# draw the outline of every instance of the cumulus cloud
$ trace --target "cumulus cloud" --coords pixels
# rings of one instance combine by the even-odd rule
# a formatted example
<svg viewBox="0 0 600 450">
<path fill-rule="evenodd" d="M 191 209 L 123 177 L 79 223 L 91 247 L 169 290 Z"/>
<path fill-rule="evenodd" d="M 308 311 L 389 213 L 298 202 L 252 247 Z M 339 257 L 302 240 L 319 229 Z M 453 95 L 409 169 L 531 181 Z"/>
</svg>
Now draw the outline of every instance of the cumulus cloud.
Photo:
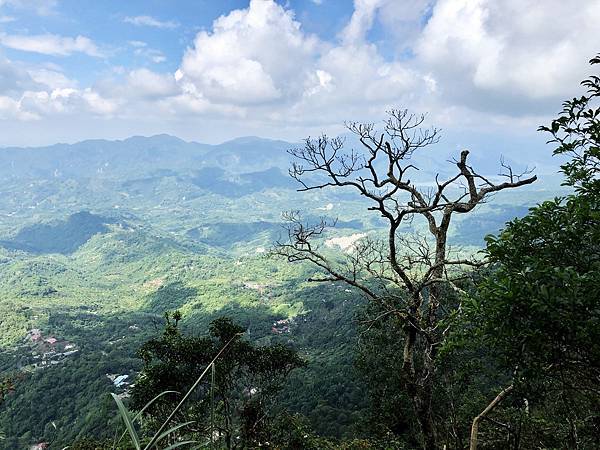
<svg viewBox="0 0 600 450">
<path fill-rule="evenodd" d="M 322 120 L 340 122 L 341 112 L 377 110 L 379 112 L 398 101 L 411 90 L 420 88 L 427 91 L 421 76 L 400 62 L 386 61 L 375 45 L 367 42 L 365 36 L 372 23 L 374 12 L 378 2 L 365 3 L 366 12 L 356 13 L 337 43 L 325 42 L 303 31 L 301 24 L 295 18 L 293 12 L 271 1 L 253 0 L 247 9 L 236 10 L 216 20 L 211 30 L 198 33 L 192 47 L 187 50 L 175 78 L 189 100 L 207 102 L 214 104 L 234 106 L 237 114 L 240 110 L 254 119 L 278 123 L 285 122 L 303 123 Z"/>
<path fill-rule="evenodd" d="M 247 9 L 233 11 L 229 14 L 221 17 L 214 22 L 212 32 L 201 31 L 196 37 L 193 46 L 186 51 L 178 74 L 181 83 L 191 85 L 211 102 L 243 105 L 260 104 L 276 100 L 283 101 L 290 96 L 297 95 L 311 66 L 318 48 L 319 42 L 315 37 L 306 35 L 302 32 L 299 22 L 295 21 L 293 13 L 272 1 L 252 0 Z"/>
<path fill-rule="evenodd" d="M 431 71 L 449 102 L 464 102 L 474 109 L 519 113 L 533 112 L 547 107 L 547 100 L 554 102 L 569 95 L 588 71 L 587 61 L 600 47 L 600 34 L 597 27 L 600 22 L 600 1 L 594 0 L 575 4 L 558 0 L 547 0 L 542 7 L 536 0 L 506 0 L 501 2 L 489 0 L 438 0 L 416 47 L 416 53 L 424 68 Z"/>
<path fill-rule="evenodd" d="M 68 78 L 57 66 L 51 65 L 27 67 L 4 58 L 0 56 L 0 117 L 4 119 L 31 120 L 38 120 L 50 115 L 79 113 L 105 116 L 114 114 L 117 110 L 118 102 L 112 99 L 105 98 L 91 87 L 80 89 L 75 81 Z"/>
<path fill-rule="evenodd" d="M 99 93 L 90 88 L 86 88 L 82 90 L 71 88 L 57 88 L 47 91 L 25 91 L 19 102 L 20 110 L 29 114 L 34 118 L 40 118 L 43 116 L 61 114 L 69 114 L 85 112 L 100 116 L 109 116 L 113 114 L 117 111 L 118 103 L 110 99 L 103 98 Z"/>
<path fill-rule="evenodd" d="M 101 57 L 102 55 L 94 42 L 85 36 L 65 37 L 53 34 L 29 35 L 18 35 L 0 34 L 0 43 L 6 47 L 18 50 L 56 56 L 67 56 L 77 52 L 83 53 L 95 57 Z"/>
<path fill-rule="evenodd" d="M 14 9 L 24 9 L 33 11 L 42 16 L 46 16 L 54 14 L 59 0 L 0 0 L 0 7 L 5 6 L 11 7 Z"/>
<path fill-rule="evenodd" d="M 387 108 L 407 106 L 414 110 L 431 111 L 444 127 L 467 123 L 525 124 L 524 117 L 535 117 L 552 112 L 588 72 L 587 60 L 600 49 L 600 34 L 596 31 L 600 18 L 600 0 L 589 0 L 577 6 L 560 0 L 548 0 L 543 8 L 533 0 L 418 0 L 411 2 L 392 0 L 354 0 L 354 13 L 336 36 L 328 42 L 306 31 L 291 8 L 271 0 L 251 0 L 247 8 L 233 10 L 215 20 L 209 28 L 198 32 L 185 51 L 176 71 L 160 72 L 146 68 L 121 68 L 99 78 L 92 86 L 82 88 L 56 68 L 19 69 L 13 64 L 0 64 L 0 114 L 28 119 L 45 115 L 83 113 L 102 116 L 134 119 L 151 116 L 176 122 L 200 115 L 226 127 L 229 120 L 243 118 L 244 126 L 254 126 L 258 135 L 293 126 L 301 134 L 311 130 L 331 129 L 345 119 L 379 120 Z M 18 49 L 53 55 L 66 55 L 78 51 L 98 56 L 96 44 L 84 37 L 68 38 L 53 35 L 17 36 L 0 34 L 0 43 Z M 129 53 L 143 58 L 142 64 L 163 62 L 166 56 L 143 41 L 129 41 Z M 148 16 L 125 17 L 127 24 L 171 29 L 178 25 Z M 372 42 L 373 30 L 379 41 Z"/>
<path fill-rule="evenodd" d="M 162 21 L 151 16 L 142 15 L 140 16 L 126 17 L 122 20 L 126 23 L 132 24 L 136 26 L 145 26 L 164 29 L 173 29 L 178 27 L 180 25 L 176 22 L 172 21 Z"/>
</svg>

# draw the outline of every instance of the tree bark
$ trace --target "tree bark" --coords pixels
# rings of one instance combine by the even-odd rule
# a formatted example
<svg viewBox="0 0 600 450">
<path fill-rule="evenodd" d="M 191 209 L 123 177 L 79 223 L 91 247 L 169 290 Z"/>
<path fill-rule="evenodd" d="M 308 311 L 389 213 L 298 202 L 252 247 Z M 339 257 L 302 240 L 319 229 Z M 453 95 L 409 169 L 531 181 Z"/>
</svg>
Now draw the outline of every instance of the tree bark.
<svg viewBox="0 0 600 450">
<path fill-rule="evenodd" d="M 478 443 L 478 427 L 481 420 L 491 411 L 513 390 L 514 386 L 512 384 L 500 392 L 484 410 L 477 416 L 473 420 L 471 430 L 470 445 L 469 450 L 476 450 Z"/>
<path fill-rule="evenodd" d="M 433 418 L 432 409 L 433 383 L 426 379 L 419 393 L 419 400 L 420 406 L 417 412 L 423 440 L 423 450 L 437 450 L 437 437 L 435 425 Z M 424 377 L 430 377 L 433 375 L 427 371 L 424 375 Z"/>
<path fill-rule="evenodd" d="M 418 334 L 413 325 L 407 325 L 405 331 L 405 341 L 403 359 L 403 369 L 406 382 L 406 386 L 421 433 L 424 450 L 433 450 L 437 449 L 437 441 L 436 430 L 433 418 L 432 409 L 433 385 L 434 368 L 433 360 L 435 349 L 428 344 L 422 352 L 423 368 L 417 371 L 414 366 L 415 347 Z"/>
</svg>

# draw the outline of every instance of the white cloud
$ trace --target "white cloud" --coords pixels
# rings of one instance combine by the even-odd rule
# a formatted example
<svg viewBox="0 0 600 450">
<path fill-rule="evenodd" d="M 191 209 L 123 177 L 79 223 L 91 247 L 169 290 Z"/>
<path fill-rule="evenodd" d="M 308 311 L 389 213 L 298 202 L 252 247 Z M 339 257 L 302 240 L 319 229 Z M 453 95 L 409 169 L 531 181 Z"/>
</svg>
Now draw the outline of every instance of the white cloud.
<svg viewBox="0 0 600 450">
<path fill-rule="evenodd" d="M 211 32 L 203 31 L 196 36 L 193 47 L 187 50 L 175 77 L 189 99 L 201 99 L 217 105 L 229 105 L 241 108 L 252 120 L 274 123 L 292 122 L 298 124 L 321 121 L 338 123 L 352 112 L 358 112 L 362 115 L 375 110 L 379 113 L 399 101 L 413 89 L 427 91 L 423 77 L 403 64 L 385 59 L 379 52 L 376 46 L 365 41 L 366 30 L 371 26 L 377 2 L 361 2 L 368 11 L 356 14 L 342 34 L 342 42 L 337 45 L 324 42 L 304 32 L 291 11 L 271 1 L 253 0 L 247 9 L 233 11 L 215 21 Z"/>
<path fill-rule="evenodd" d="M 21 94 L 24 90 L 35 89 L 39 87 L 38 83 L 31 77 L 28 71 L 16 65 L 11 61 L 0 56 L 0 95 L 17 96 Z"/>
<path fill-rule="evenodd" d="M 58 0 L 0 0 L 0 7 L 4 6 L 8 6 L 17 9 L 25 9 L 30 10 L 35 12 L 41 16 L 46 16 L 54 14 L 58 4 Z"/>
<path fill-rule="evenodd" d="M 153 17 L 145 15 L 140 15 L 142 16 L 126 17 L 122 20 L 125 21 L 123 22 L 132 24 L 136 26 L 145 26 L 164 29 L 173 29 L 178 27 L 180 25 L 176 22 L 172 21 L 162 21 Z"/>
<path fill-rule="evenodd" d="M 98 92 L 92 88 L 79 89 L 73 88 L 54 88 L 56 89 L 33 91 L 25 91 L 18 101 L 19 109 L 20 113 L 29 115 L 31 119 L 41 119 L 48 116 L 83 114 L 94 117 L 111 117 L 117 113 L 121 105 L 118 100 L 104 97 Z"/>
<path fill-rule="evenodd" d="M 364 41 L 367 31 L 372 27 L 377 11 L 385 2 L 384 0 L 354 0 L 354 11 L 349 22 L 341 33 L 343 40 L 350 45 Z"/>
<path fill-rule="evenodd" d="M 111 99 L 104 98 L 92 88 L 79 89 L 76 82 L 66 77 L 57 65 L 47 64 L 40 66 L 25 67 L 21 64 L 0 57 L 0 118 L 5 119 L 28 120 L 38 120 L 55 114 L 72 114 L 113 115 L 117 110 L 118 103 Z"/>
<path fill-rule="evenodd" d="M 346 44 L 355 44 L 359 42 L 365 42 L 367 33 L 376 25 L 383 28 L 390 34 L 390 38 L 394 40 L 398 50 L 403 50 L 411 47 L 421 30 L 424 17 L 434 0 L 413 0 L 409 1 L 389 0 L 355 0 L 353 13 L 350 20 L 339 35 Z"/>
<path fill-rule="evenodd" d="M 101 57 L 101 53 L 93 41 L 85 36 L 65 37 L 53 34 L 31 35 L 18 35 L 0 34 L 0 43 L 6 47 L 18 50 L 56 56 L 67 56 L 77 52 L 84 53 L 90 56 Z"/>
<path fill-rule="evenodd" d="M 65 88 L 74 87 L 78 84 L 69 78 L 62 72 L 58 70 L 54 70 L 47 68 L 28 69 L 29 75 L 33 81 L 50 88 Z"/>
<path fill-rule="evenodd" d="M 0 23 L 8 23 L 16 21 L 16 18 L 11 16 L 4 15 L 0 15 Z"/>
<path fill-rule="evenodd" d="M 10 97 L 0 95 L 0 119 L 7 120 L 7 119 L 28 120 L 34 119 L 37 117 L 35 115 L 24 113 L 20 110 L 19 102 Z"/>
<path fill-rule="evenodd" d="M 80 93 L 81 98 L 89 110 L 96 114 L 103 116 L 111 116 L 118 112 L 119 104 L 118 100 L 104 98 L 97 92 L 90 88 L 87 88 Z"/>
<path fill-rule="evenodd" d="M 146 42 L 134 40 L 135 41 L 128 41 L 129 45 L 134 48 L 134 54 L 143 56 L 155 63 L 161 63 L 166 61 L 166 57 L 160 50 L 149 48 Z"/>
<path fill-rule="evenodd" d="M 432 72 L 443 93 L 452 102 L 466 102 L 470 107 L 482 110 L 494 110 L 519 114 L 546 108 L 549 100 L 554 103 L 570 94 L 589 69 L 587 61 L 600 47 L 600 34 L 597 27 L 600 22 L 600 1 L 593 0 L 576 4 L 559 0 L 548 0 L 542 5 L 534 0 L 506 0 L 501 2 L 488 0 L 439 0 L 416 48 L 419 61 Z"/>
<path fill-rule="evenodd" d="M 150 57 L 151 61 L 158 64 L 159 63 L 165 62 L 167 60 L 166 56 L 159 51 L 154 51 L 156 52 L 148 56 Z"/>
<path fill-rule="evenodd" d="M 57 88 L 49 91 L 25 91 L 19 102 L 19 106 L 21 111 L 31 114 L 33 118 L 39 118 L 50 115 L 84 113 L 100 116 L 109 116 L 113 114 L 117 111 L 118 103 L 112 100 L 104 98 L 97 92 L 90 88 L 81 90 L 70 88 Z"/>
<path fill-rule="evenodd" d="M 135 48 L 142 48 L 147 47 L 147 43 L 142 41 L 136 40 L 130 40 L 132 41 L 128 41 L 128 44 Z"/>
<path fill-rule="evenodd" d="M 233 11 L 229 14 L 221 17 L 214 22 L 212 32 L 201 31 L 196 37 L 193 46 L 186 51 L 180 69 L 181 83 L 193 86 L 192 91 L 201 92 L 204 97 L 211 102 L 240 105 L 258 105 L 274 101 L 285 102 L 291 96 L 299 96 L 305 78 L 310 70 L 320 43 L 315 37 L 306 35 L 300 30 L 300 24 L 293 18 L 293 13 L 271 1 L 252 0 L 247 9 Z"/>
<path fill-rule="evenodd" d="M 431 0 L 404 1 L 392 0 L 355 0 L 354 13 L 335 39 L 327 42 L 307 32 L 290 8 L 270 0 L 251 0 L 247 8 L 232 11 L 216 19 L 208 29 L 198 32 L 185 52 L 175 73 L 130 67 L 109 68 L 92 86 L 81 87 L 59 68 L 18 68 L 14 63 L 0 63 L 0 115 L 17 117 L 21 120 L 64 114 L 132 120 L 154 118 L 157 123 L 188 123 L 201 117 L 215 128 L 235 132 L 231 122 L 255 134 L 284 136 L 285 132 L 297 135 L 334 130 L 344 119 L 379 120 L 389 107 L 408 107 L 417 111 L 432 111 L 435 121 L 446 129 L 455 126 L 536 126 L 546 116 L 556 110 L 589 71 L 587 60 L 600 49 L 600 34 L 596 31 L 600 18 L 600 0 L 588 0 L 577 7 L 560 0 L 551 0 L 542 8 L 535 0 L 440 0 L 433 6 Z M 67 38 L 54 35 L 14 36 L 0 34 L 0 43 L 13 48 L 53 55 L 67 55 L 77 51 L 98 55 L 98 47 L 86 37 Z M 144 66 L 165 61 L 165 55 L 142 40 L 128 41 L 131 60 Z M 147 16 L 125 17 L 125 21 L 136 25 L 172 28 L 178 25 Z M 369 41 L 376 26 L 379 42 Z"/>
<path fill-rule="evenodd" d="M 131 71 L 127 76 L 127 88 L 133 95 L 148 99 L 155 99 L 169 97 L 180 93 L 173 75 L 167 74 L 161 74 L 153 72 L 144 68 Z"/>
</svg>

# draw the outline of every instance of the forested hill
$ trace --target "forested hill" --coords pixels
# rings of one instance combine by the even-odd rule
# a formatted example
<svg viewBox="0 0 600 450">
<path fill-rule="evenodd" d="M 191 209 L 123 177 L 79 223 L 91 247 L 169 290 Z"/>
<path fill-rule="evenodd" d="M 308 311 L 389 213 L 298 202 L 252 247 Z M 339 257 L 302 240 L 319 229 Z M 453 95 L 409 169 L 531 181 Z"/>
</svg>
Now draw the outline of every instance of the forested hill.
<svg viewBox="0 0 600 450">
<path fill-rule="evenodd" d="M 126 393 L 114 384 L 116 374 L 134 378 L 142 366 L 135 354 L 140 345 L 159 331 L 165 311 L 181 310 L 185 332 L 205 333 L 210 320 L 226 314 L 250 329 L 251 339 L 263 343 L 286 343 L 294 346 L 309 364 L 296 372 L 283 392 L 280 405 L 306 416 L 314 429 L 325 436 L 358 437 L 366 406 L 363 382 L 355 371 L 356 309 L 363 307 L 361 295 L 338 282 L 319 286 L 306 281 L 316 273 L 313 267 L 265 258 L 266 249 L 283 234 L 282 211 L 301 210 L 308 221 L 337 220 L 337 226 L 323 237 L 324 249 L 343 250 L 360 237 L 382 233 L 382 219 L 366 213 L 365 201 L 346 192 L 297 192 L 298 184 L 287 175 L 291 156 L 285 151 L 300 144 L 246 137 L 217 145 L 190 143 L 171 136 L 162 135 L 113 141 L 96 140 L 38 148 L 0 148 L 0 370 L 15 382 L 0 408 L 0 447 L 19 448 L 45 440 L 65 446 L 81 436 L 111 437 L 116 424 L 110 392 Z M 540 184 L 513 194 L 499 195 L 494 202 L 452 224 L 451 239 L 465 255 L 480 250 L 485 234 L 499 230 L 507 220 L 526 214 L 528 207 L 557 193 Z M 418 176 L 424 179 L 447 166 L 448 147 L 441 147 L 441 158 L 429 154 Z M 407 232 L 421 231 L 426 224 L 413 222 L 402 229 Z"/>
</svg>

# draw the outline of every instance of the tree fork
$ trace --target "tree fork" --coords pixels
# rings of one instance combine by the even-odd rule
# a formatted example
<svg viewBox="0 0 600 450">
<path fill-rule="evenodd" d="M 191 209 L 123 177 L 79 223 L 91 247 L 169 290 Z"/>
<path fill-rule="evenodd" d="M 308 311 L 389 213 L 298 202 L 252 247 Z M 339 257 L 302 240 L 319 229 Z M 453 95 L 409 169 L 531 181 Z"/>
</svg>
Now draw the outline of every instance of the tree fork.
<svg viewBox="0 0 600 450">
<path fill-rule="evenodd" d="M 469 450 L 476 450 L 478 443 L 478 430 L 479 424 L 483 418 L 485 418 L 513 389 L 515 385 L 511 384 L 499 393 L 488 405 L 480 414 L 473 419 L 471 430 Z"/>
<path fill-rule="evenodd" d="M 480 260 L 451 258 L 447 246 L 447 234 L 453 214 L 469 213 L 493 193 L 530 184 L 536 180 L 536 176 L 524 177 L 529 171 L 518 174 L 508 167 L 504 182 L 497 183 L 476 172 L 468 163 L 469 152 L 465 149 L 454 163 L 457 173 L 441 182 L 436 175 L 433 188 L 421 188 L 407 178 L 410 171 L 419 169 L 409 160 L 413 154 L 438 142 L 439 130 L 421 128 L 426 115 L 416 115 L 404 110 L 392 110 L 380 133 L 373 124 L 347 123 L 347 129 L 358 137 L 363 149 L 345 152 L 343 138 L 330 138 L 324 135 L 316 139 L 306 138 L 303 147 L 288 151 L 296 160 L 289 171 L 291 177 L 301 184 L 300 192 L 327 188 L 353 189 L 373 203 L 367 210 L 376 212 L 387 221 L 386 237 L 380 240 L 367 238 L 355 245 L 355 251 L 347 253 L 342 264 L 321 254 L 316 239 L 323 239 L 328 224 L 323 220 L 315 225 L 304 224 L 296 213 L 289 214 L 288 242 L 276 242 L 271 254 L 285 257 L 290 262 L 308 261 L 329 275 L 311 279 L 325 282 L 342 281 L 360 290 L 370 300 L 384 308 L 386 313 L 395 313 L 403 322 L 402 370 L 407 392 L 412 401 L 415 415 L 420 425 L 425 450 L 436 449 L 436 426 L 432 412 L 432 396 L 436 366 L 435 355 L 437 347 L 442 343 L 443 335 L 439 329 L 439 309 L 444 299 L 442 284 L 456 288 L 455 282 L 464 278 L 464 267 L 476 267 L 482 264 Z M 429 239 L 416 236 L 398 237 L 399 226 L 415 217 L 423 217 L 428 223 Z M 424 301 L 424 294 L 429 294 L 429 301 Z M 419 358 L 418 371 L 415 364 L 415 358 Z M 419 348 L 422 338 L 425 349 Z"/>
</svg>

